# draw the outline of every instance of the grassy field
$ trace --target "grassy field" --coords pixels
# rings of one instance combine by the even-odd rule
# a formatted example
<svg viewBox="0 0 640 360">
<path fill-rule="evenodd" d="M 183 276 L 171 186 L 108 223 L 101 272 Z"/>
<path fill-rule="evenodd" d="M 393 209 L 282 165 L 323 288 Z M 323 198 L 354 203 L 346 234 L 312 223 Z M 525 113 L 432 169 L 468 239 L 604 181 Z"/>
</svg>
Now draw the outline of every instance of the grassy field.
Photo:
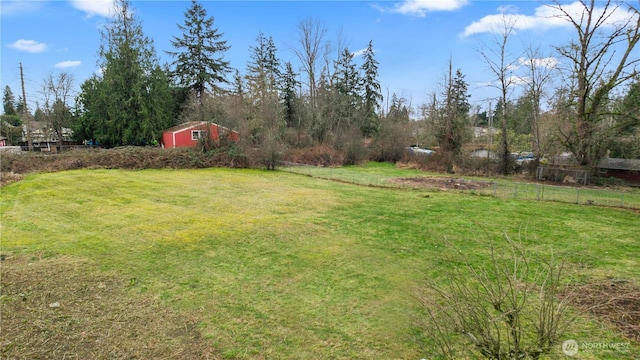
<svg viewBox="0 0 640 360">
<path fill-rule="evenodd" d="M 609 188 L 601 187 L 568 186 L 550 183 L 536 183 L 522 179 L 515 181 L 513 177 L 506 177 L 487 178 L 468 176 L 463 176 L 464 179 L 484 183 L 488 186 L 473 189 L 473 194 L 488 195 L 503 198 L 583 204 L 626 208 L 635 209 L 640 209 L 640 190 L 628 187 Z M 462 177 L 453 174 L 447 175 L 436 173 L 428 173 L 418 170 L 400 169 L 390 164 L 369 162 L 366 166 L 351 166 L 337 168 L 306 166 L 291 166 L 283 169 L 288 172 L 320 178 L 370 186 L 393 187 L 407 188 L 413 185 L 402 182 L 393 182 L 399 177 L 419 178 L 458 179 Z"/>
<path fill-rule="evenodd" d="M 33 175 L 1 189 L 3 273 L 26 258 L 24 269 L 43 260 L 62 259 L 74 272 L 110 278 L 123 299 L 143 299 L 194 320 L 202 337 L 215 351 L 217 358 L 276 359 L 407 359 L 434 358 L 437 348 L 415 325 L 422 313 L 415 293 L 425 279 L 445 281 L 441 269 L 454 265 L 439 260 L 445 246 L 455 245 L 472 263 L 486 262 L 486 253 L 475 239 L 489 237 L 499 242 L 502 231 L 520 239 L 532 254 L 554 254 L 569 261 L 572 278 L 583 284 L 613 278 L 640 284 L 639 213 L 626 210 L 555 203 L 546 203 L 446 192 L 364 187 L 282 172 L 250 170 L 208 169 L 200 170 L 81 170 Z M 628 343 L 627 351 L 597 351 L 581 354 L 582 359 L 617 358 L 633 359 L 640 356 L 637 343 L 622 337 L 615 327 L 583 314 L 565 336 L 585 342 Z M 16 285 L 3 283 L 2 305 L 5 309 L 20 302 Z M 20 358 L 24 344 L 3 340 L 3 354 Z M 386 168 L 385 176 L 415 176 L 418 172 Z M 377 176 L 379 169 L 368 167 L 349 172 Z M 559 349 L 549 358 L 563 358 Z M 60 309 L 71 311 L 71 304 Z"/>
</svg>

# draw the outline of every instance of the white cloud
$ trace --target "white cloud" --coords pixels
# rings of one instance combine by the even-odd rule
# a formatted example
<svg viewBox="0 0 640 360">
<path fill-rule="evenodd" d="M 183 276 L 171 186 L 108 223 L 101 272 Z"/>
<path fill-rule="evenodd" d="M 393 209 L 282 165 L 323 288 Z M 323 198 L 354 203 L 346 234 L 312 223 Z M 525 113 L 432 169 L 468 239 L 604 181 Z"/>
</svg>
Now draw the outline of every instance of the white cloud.
<svg viewBox="0 0 640 360">
<path fill-rule="evenodd" d="M 514 76 L 516 75 L 512 76 L 507 79 L 507 83 L 513 85 L 518 86 L 525 85 L 529 83 L 530 79 L 528 77 Z"/>
<path fill-rule="evenodd" d="M 396 4 L 393 8 L 387 11 L 407 15 L 412 15 L 420 17 L 424 17 L 427 12 L 446 11 L 453 11 L 462 7 L 468 3 L 468 0 L 405 0 L 401 3 Z"/>
<path fill-rule="evenodd" d="M 531 59 L 523 58 L 519 58 L 519 63 L 524 66 L 531 67 L 532 65 L 535 67 L 547 68 L 551 69 L 556 68 L 559 62 L 555 57 L 547 57 L 545 58 L 537 58 Z"/>
<path fill-rule="evenodd" d="M 501 7 L 497 9 L 497 14 L 488 15 L 474 22 L 467 26 L 462 34 L 463 37 L 481 33 L 501 33 L 504 28 L 505 24 L 513 26 L 513 30 L 546 29 L 571 26 L 567 18 L 567 14 L 574 19 L 580 19 L 585 10 L 584 5 L 577 1 L 570 4 L 564 5 L 562 7 L 566 14 L 560 11 L 557 7 L 544 5 L 537 7 L 533 15 L 516 14 L 517 10 L 513 7 Z M 610 26 L 626 23 L 634 14 L 621 6 L 614 11 L 608 9 L 610 15 L 604 24 Z M 597 6 L 594 10 L 594 17 L 597 18 L 603 13 L 604 8 Z"/>
<path fill-rule="evenodd" d="M 8 45 L 8 47 L 21 51 L 24 51 L 34 53 L 38 53 L 43 52 L 47 50 L 47 44 L 36 42 L 38 41 L 21 39 L 13 43 Z"/>
<path fill-rule="evenodd" d="M 63 68 L 76 67 L 81 65 L 81 61 L 63 61 L 54 65 L 54 67 L 59 68 Z"/>
<path fill-rule="evenodd" d="M 363 55 L 367 49 L 368 48 L 364 48 L 353 52 L 352 54 L 354 58 L 355 58 L 359 57 Z"/>
<path fill-rule="evenodd" d="M 0 3 L 0 14 L 3 16 L 7 16 L 24 13 L 32 12 L 40 10 L 44 5 L 46 1 L 26 1 L 22 0 L 20 1 L 2 0 Z"/>
<path fill-rule="evenodd" d="M 111 17 L 114 11 L 114 0 L 71 0 L 71 5 L 77 9 L 84 11 L 87 15 L 89 17 L 96 15 L 106 17 Z"/>
</svg>

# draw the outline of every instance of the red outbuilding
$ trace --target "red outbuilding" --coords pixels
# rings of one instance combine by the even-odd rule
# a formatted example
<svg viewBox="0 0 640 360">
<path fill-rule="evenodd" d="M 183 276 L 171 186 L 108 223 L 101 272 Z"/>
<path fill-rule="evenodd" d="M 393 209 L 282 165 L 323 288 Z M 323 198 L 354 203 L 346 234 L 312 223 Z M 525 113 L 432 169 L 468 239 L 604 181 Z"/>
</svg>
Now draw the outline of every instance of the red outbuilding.
<svg viewBox="0 0 640 360">
<path fill-rule="evenodd" d="M 239 133 L 214 123 L 202 121 L 194 121 L 192 122 L 187 122 L 165 130 L 162 135 L 161 146 L 164 148 L 191 147 L 195 147 L 197 144 L 199 139 L 208 136 L 212 140 L 217 143 L 219 142 L 221 136 L 229 141 L 235 142 L 239 141 Z"/>
</svg>

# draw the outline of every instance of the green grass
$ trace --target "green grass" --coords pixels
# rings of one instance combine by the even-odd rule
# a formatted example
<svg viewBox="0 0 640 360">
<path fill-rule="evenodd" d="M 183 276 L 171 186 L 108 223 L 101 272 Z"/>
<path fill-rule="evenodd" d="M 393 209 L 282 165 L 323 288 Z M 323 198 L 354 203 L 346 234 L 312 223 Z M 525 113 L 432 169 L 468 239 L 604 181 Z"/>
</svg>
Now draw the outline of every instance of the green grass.
<svg viewBox="0 0 640 360">
<path fill-rule="evenodd" d="M 486 261 L 485 252 L 473 239 L 485 237 L 483 229 L 498 240 L 502 231 L 521 238 L 531 253 L 541 255 L 551 253 L 568 258 L 582 282 L 614 277 L 640 283 L 638 228 L 638 214 L 626 210 L 506 199 L 447 192 L 429 192 L 363 187 L 286 173 L 251 170 L 208 169 L 204 170 L 83 170 L 34 175 L 1 189 L 2 232 L 1 242 L 3 254 L 36 253 L 52 256 L 65 255 L 90 259 L 104 269 L 130 279 L 134 291 L 153 295 L 179 310 L 200 312 L 203 332 L 227 358 L 354 359 L 414 359 L 434 357 L 433 344 L 416 331 L 415 318 L 421 313 L 414 292 L 425 278 L 440 278 L 442 267 L 455 265 L 437 260 L 447 243 L 453 243 L 474 262 Z M 584 341 L 622 341 L 612 329 L 584 316 L 568 336 Z M 419 172 L 372 165 L 362 168 L 333 169 L 349 176 L 414 176 Z M 638 356 L 636 343 L 627 354 L 612 354 L 610 358 Z M 610 355 L 595 352 L 592 358 Z"/>
<path fill-rule="evenodd" d="M 474 194 L 497 196 L 501 198 L 559 202 L 640 209 L 640 190 L 629 188 L 610 189 L 606 188 L 601 189 L 521 182 L 517 182 L 505 177 L 490 178 L 470 177 L 464 176 L 465 179 L 472 179 L 484 182 L 493 182 L 492 186 L 473 190 Z M 357 184 L 390 187 L 407 187 L 407 185 L 391 182 L 396 177 L 429 177 L 444 178 L 443 174 L 429 173 L 418 170 L 411 170 L 401 169 L 390 163 L 378 163 L 370 162 L 362 166 L 350 166 L 338 168 L 303 166 L 290 167 L 284 168 L 285 171 L 324 179 L 329 179 Z M 457 175 L 448 175 L 452 178 L 461 178 Z"/>
</svg>

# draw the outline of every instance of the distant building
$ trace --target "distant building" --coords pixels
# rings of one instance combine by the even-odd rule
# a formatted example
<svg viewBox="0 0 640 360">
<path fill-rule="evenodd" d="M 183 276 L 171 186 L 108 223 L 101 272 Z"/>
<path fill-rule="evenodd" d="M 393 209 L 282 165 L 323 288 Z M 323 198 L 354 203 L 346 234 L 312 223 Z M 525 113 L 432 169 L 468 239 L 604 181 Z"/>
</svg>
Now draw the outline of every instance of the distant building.
<svg viewBox="0 0 640 360">
<path fill-rule="evenodd" d="M 478 158 L 488 158 L 493 160 L 498 158 L 498 156 L 493 151 L 485 149 L 479 149 L 474 151 L 473 151 L 469 154 L 471 157 Z"/>
<path fill-rule="evenodd" d="M 195 147 L 200 139 L 208 136 L 213 142 L 219 143 L 221 135 L 229 141 L 238 142 L 240 137 L 238 132 L 219 125 L 214 123 L 202 121 L 193 121 L 184 123 L 168 129 L 163 132 L 161 142 L 161 147 L 166 148 L 191 147 Z"/>
<path fill-rule="evenodd" d="M 47 151 L 51 150 L 55 151 L 56 147 L 60 142 L 60 135 L 49 124 L 44 122 L 30 121 L 29 123 L 31 139 L 34 148 L 43 150 L 46 149 Z M 68 145 L 73 143 L 73 133 L 72 129 L 62 127 L 62 143 Z M 22 125 L 22 136 L 21 143 L 27 146 L 29 139 L 29 134 L 26 123 Z"/>
<path fill-rule="evenodd" d="M 635 185 L 640 186 L 640 159 L 605 158 L 603 158 L 597 165 L 598 170 L 601 177 L 612 177 L 620 179 L 631 185 Z"/>
</svg>

